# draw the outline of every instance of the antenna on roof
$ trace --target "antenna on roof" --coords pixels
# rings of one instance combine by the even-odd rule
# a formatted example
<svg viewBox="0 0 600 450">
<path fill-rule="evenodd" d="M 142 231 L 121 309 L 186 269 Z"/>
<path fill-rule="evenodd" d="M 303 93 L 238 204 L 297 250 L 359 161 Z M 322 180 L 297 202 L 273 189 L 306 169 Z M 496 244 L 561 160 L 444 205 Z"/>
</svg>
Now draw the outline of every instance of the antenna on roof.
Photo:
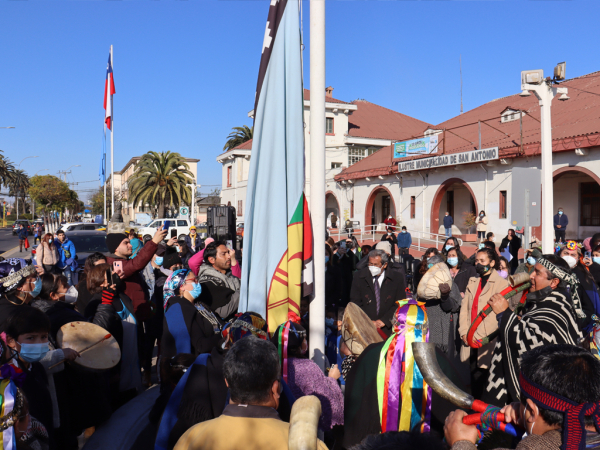
<svg viewBox="0 0 600 450">
<path fill-rule="evenodd" d="M 460 114 L 464 113 L 463 112 L 463 90 L 462 71 L 462 55 L 460 55 L 459 58 L 460 78 L 460 82 L 461 90 L 460 88 L 461 101 Z"/>
</svg>

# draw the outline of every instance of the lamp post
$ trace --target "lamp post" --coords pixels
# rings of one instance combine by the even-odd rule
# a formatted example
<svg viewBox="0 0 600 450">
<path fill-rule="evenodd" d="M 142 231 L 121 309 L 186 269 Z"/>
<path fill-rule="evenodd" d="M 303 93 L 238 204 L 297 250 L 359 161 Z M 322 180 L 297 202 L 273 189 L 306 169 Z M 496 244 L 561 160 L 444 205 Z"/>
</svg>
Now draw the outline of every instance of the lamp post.
<svg viewBox="0 0 600 450">
<path fill-rule="evenodd" d="M 191 225 L 195 225 L 195 196 L 197 188 L 201 187 L 201 185 L 196 185 L 196 181 L 195 178 L 191 184 L 186 184 L 186 186 L 191 188 L 191 202 L 190 215 L 190 219 Z"/>
<path fill-rule="evenodd" d="M 16 199 L 16 218 L 18 221 L 19 215 L 19 191 L 17 188 Z M 27 159 L 40 157 L 38 156 L 30 156 L 23 158 L 18 165 L 19 170 L 20 168 L 20 166 L 23 161 Z"/>
<path fill-rule="evenodd" d="M 560 63 L 554 70 L 554 79 L 549 78 L 544 79 L 543 70 L 521 71 L 522 85 L 522 91 L 521 96 L 526 97 L 530 95 L 529 91 L 533 91 L 539 101 L 541 115 L 540 119 L 541 127 L 541 155 L 542 225 L 542 253 L 547 254 L 553 253 L 554 244 L 553 235 L 553 217 L 554 209 L 553 204 L 552 147 L 551 108 L 553 98 L 559 93 L 561 101 L 568 100 L 568 89 L 563 87 L 552 87 L 553 81 L 565 79 L 565 63 Z M 524 231 L 529 234 L 529 229 Z"/>
</svg>

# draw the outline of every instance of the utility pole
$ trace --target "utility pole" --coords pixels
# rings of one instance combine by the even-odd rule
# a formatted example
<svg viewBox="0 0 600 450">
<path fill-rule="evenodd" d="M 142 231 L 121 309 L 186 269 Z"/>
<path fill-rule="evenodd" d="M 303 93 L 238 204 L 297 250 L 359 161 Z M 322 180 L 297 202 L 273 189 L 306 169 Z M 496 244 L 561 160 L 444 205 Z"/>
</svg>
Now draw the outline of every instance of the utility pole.
<svg viewBox="0 0 600 450">
<path fill-rule="evenodd" d="M 195 196 L 197 188 L 201 187 L 201 185 L 196 185 L 196 180 L 194 179 L 191 184 L 186 184 L 186 186 L 191 188 L 191 198 L 190 217 L 190 221 L 192 225 L 195 225 Z"/>
</svg>

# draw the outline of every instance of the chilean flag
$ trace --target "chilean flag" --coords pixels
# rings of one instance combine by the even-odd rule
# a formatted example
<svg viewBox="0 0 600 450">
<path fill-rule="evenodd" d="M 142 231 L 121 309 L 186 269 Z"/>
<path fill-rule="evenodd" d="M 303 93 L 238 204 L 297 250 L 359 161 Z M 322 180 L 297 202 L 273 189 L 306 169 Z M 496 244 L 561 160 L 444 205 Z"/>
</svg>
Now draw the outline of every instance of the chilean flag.
<svg viewBox="0 0 600 450">
<path fill-rule="evenodd" d="M 112 131 L 111 125 L 113 114 L 113 107 L 112 96 L 115 92 L 115 88 L 114 81 L 112 63 L 112 53 L 109 53 L 105 85 L 104 103 L 105 115 L 105 122 L 108 129 Z"/>
</svg>

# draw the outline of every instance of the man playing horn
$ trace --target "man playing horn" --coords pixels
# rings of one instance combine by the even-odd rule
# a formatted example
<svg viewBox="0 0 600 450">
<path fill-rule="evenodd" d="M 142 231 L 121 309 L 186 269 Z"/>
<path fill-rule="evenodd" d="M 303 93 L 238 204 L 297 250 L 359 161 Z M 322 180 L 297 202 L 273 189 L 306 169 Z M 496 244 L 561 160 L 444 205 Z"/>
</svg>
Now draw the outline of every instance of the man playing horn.
<svg viewBox="0 0 600 450">
<path fill-rule="evenodd" d="M 577 296 L 577 278 L 571 274 L 568 265 L 563 259 L 553 255 L 544 255 L 538 259 L 530 276 L 531 284 L 524 308 L 517 313 L 511 313 L 507 299 L 496 293 L 488 302 L 497 316 L 499 334 L 492 358 L 487 386 L 482 399 L 490 404 L 503 405 L 519 399 L 519 360 L 524 353 L 539 346 L 558 343 L 574 345 L 583 337 L 576 323 L 576 317 L 572 306 L 576 299 L 572 303 L 566 289 L 568 285 L 573 296 Z"/>
</svg>

